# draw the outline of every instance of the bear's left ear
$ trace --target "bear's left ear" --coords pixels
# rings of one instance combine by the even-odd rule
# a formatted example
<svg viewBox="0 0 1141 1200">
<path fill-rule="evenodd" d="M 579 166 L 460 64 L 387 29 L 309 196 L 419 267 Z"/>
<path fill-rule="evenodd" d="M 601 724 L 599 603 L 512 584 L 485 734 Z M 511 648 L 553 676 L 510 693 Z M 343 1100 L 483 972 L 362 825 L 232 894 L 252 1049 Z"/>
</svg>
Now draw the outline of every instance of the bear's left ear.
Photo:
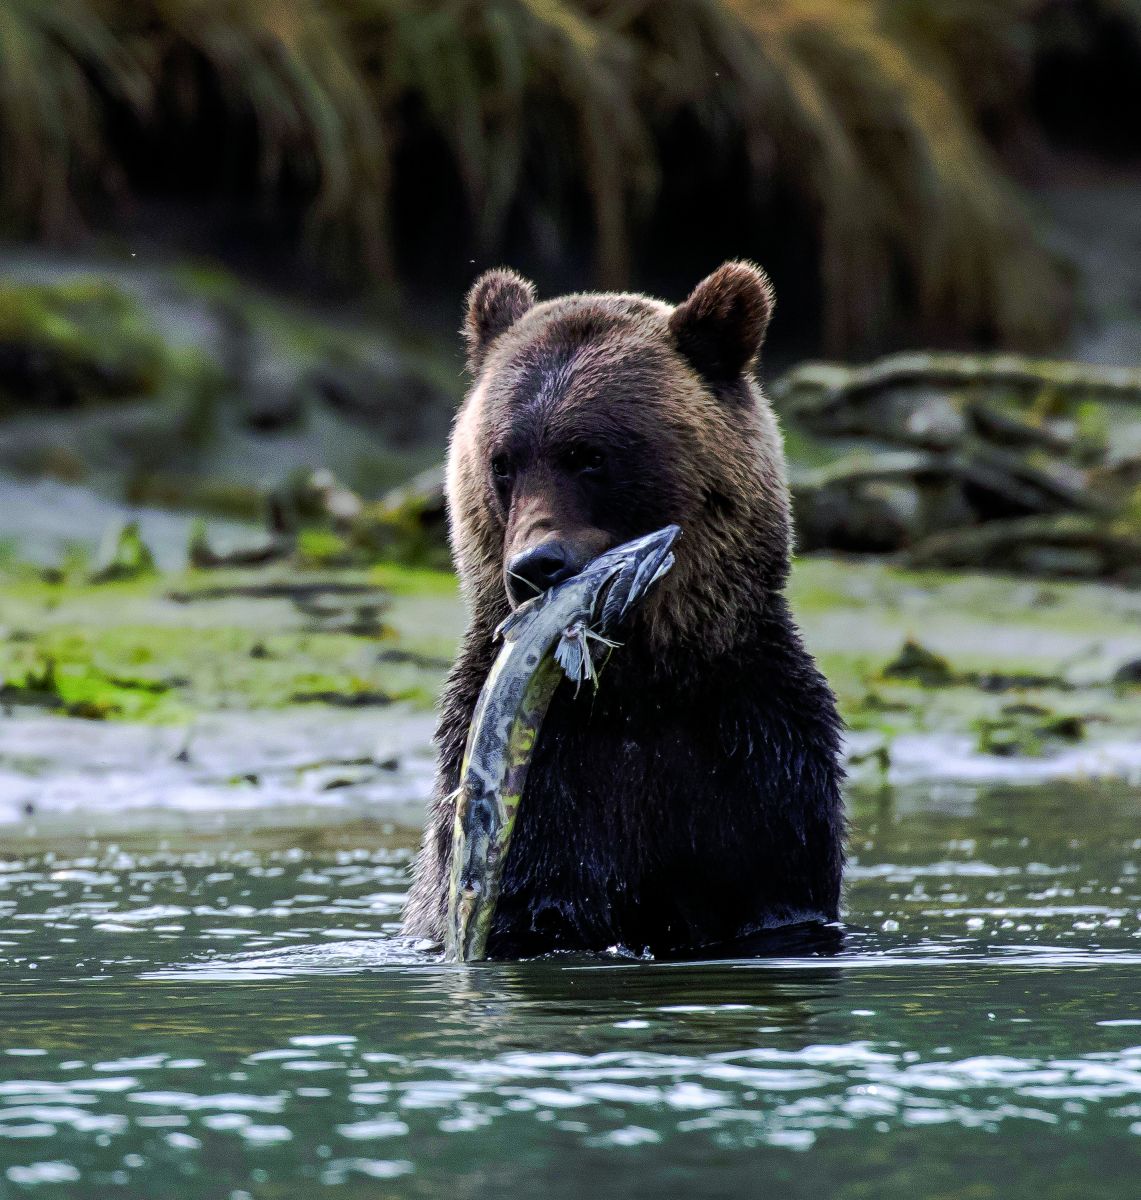
<svg viewBox="0 0 1141 1200">
<path fill-rule="evenodd" d="M 489 270 L 479 277 L 468 293 L 463 331 L 467 349 L 467 365 L 473 377 L 478 375 L 492 342 L 523 316 L 534 305 L 536 294 L 534 285 L 519 274 L 506 268 Z"/>
<path fill-rule="evenodd" d="M 704 378 L 715 384 L 732 381 L 753 364 L 761 348 L 774 305 L 774 293 L 767 274 L 758 266 L 744 261 L 727 262 L 698 284 L 688 298 L 674 310 L 669 321 L 669 330 L 678 349 Z"/>
</svg>

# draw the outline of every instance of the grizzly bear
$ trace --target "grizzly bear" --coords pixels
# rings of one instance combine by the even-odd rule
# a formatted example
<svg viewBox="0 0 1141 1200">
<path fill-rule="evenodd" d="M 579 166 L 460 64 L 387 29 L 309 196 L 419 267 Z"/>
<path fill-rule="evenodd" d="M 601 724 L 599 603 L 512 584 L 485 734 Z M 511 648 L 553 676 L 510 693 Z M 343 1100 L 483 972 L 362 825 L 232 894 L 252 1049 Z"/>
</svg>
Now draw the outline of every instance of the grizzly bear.
<svg viewBox="0 0 1141 1200">
<path fill-rule="evenodd" d="M 778 926 L 837 919 L 843 861 L 841 726 L 832 692 L 802 642 L 782 593 L 790 566 L 790 510 L 781 434 L 753 373 L 774 303 L 768 277 L 752 263 L 730 261 L 707 278 L 677 308 L 638 294 L 579 294 L 537 304 L 534 285 L 507 269 L 484 273 L 469 293 L 464 331 L 472 386 L 455 420 L 445 477 L 452 547 L 470 617 L 466 635 L 445 689 L 437 733 L 438 779 L 405 913 L 405 933 L 440 940 L 447 906 L 455 791 L 472 713 L 498 648 L 493 631 L 514 606 L 571 576 L 607 548 L 672 523 L 680 526 L 675 565 L 630 619 L 594 688 L 560 684 L 540 731 L 520 807 L 488 946 L 491 957 L 520 957 L 560 950 L 677 954 L 717 947 Z"/>
</svg>

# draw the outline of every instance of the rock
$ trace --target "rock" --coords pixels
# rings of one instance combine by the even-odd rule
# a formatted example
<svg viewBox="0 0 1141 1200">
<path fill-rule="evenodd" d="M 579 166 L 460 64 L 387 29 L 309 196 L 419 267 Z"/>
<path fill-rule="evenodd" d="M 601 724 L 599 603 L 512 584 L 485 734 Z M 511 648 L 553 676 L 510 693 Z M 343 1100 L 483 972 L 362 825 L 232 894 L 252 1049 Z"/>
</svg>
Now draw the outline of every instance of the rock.
<svg viewBox="0 0 1141 1200">
<path fill-rule="evenodd" d="M 10 679 L 0 682 L 0 704 L 10 705 L 17 704 L 50 709 L 64 708 L 64 702 L 59 690 L 55 660 L 49 657 L 42 660 L 38 667 L 29 667 L 22 680 L 16 681 Z"/>
<path fill-rule="evenodd" d="M 804 552 L 821 549 L 833 549 L 861 553 L 879 553 L 892 552 L 910 544 L 915 539 L 918 514 L 921 507 L 918 491 L 914 485 L 866 480 L 845 486 L 839 483 L 818 488 L 802 488 L 794 492 L 794 515 L 798 549 Z"/>
<path fill-rule="evenodd" d="M 116 582 L 151 576 L 158 572 L 153 554 L 142 538 L 137 521 L 130 521 L 118 526 L 112 526 L 105 535 L 97 566 L 90 577 L 92 583 Z"/>
<path fill-rule="evenodd" d="M 395 697 L 378 690 L 363 688 L 359 690 L 341 692 L 330 690 L 300 691 L 293 693 L 290 697 L 290 702 L 300 704 L 311 703 L 350 708 L 380 706 L 387 706 L 393 703 Z"/>
<path fill-rule="evenodd" d="M 1078 743 L 1085 738 L 1087 718 L 1072 714 L 1056 715 L 1038 705 L 1005 705 L 997 717 L 982 718 L 975 723 L 978 749 L 983 753 L 1006 757 L 1021 756 L 1038 757 L 1063 745 Z"/>
<path fill-rule="evenodd" d="M 1122 664 L 1114 673 L 1112 680 L 1113 684 L 1119 687 L 1141 686 L 1141 657 Z"/>
<path fill-rule="evenodd" d="M 953 684 L 957 677 L 948 664 L 947 660 L 931 651 L 912 638 L 907 638 L 898 656 L 883 668 L 882 675 L 886 678 L 907 680 L 928 687 L 939 687 Z"/>
<path fill-rule="evenodd" d="M 436 385 L 427 372 L 408 362 L 388 356 L 367 357 L 344 355 L 330 357 L 308 372 L 304 386 L 313 397 L 351 420 L 384 432 L 387 440 L 397 447 L 406 447 L 421 441 L 444 436 L 454 407 L 453 398 Z"/>
<path fill-rule="evenodd" d="M 285 537 L 269 537 L 255 545 L 239 547 L 229 551 L 217 551 L 211 546 L 205 521 L 199 518 L 192 525 L 188 541 L 188 562 L 193 568 L 206 570 L 222 568 L 262 566 L 288 557 L 294 549 L 293 539 Z"/>
<path fill-rule="evenodd" d="M 335 596 L 328 595 L 311 598 L 298 597 L 293 601 L 297 610 L 310 619 L 309 628 L 315 632 L 348 634 L 360 637 L 381 638 L 392 633 L 381 620 L 381 614 L 391 606 L 391 597 L 381 594 L 364 601 L 339 599 Z"/>
<path fill-rule="evenodd" d="M 1108 570 L 1104 556 L 1094 549 L 1045 545 L 1032 545 L 1019 548 L 1017 555 L 1019 563 L 1035 575 L 1057 578 L 1085 578 L 1098 577 L 1112 572 Z"/>
<path fill-rule="evenodd" d="M 922 501 L 918 482 L 929 463 L 929 457 L 917 452 L 887 452 L 873 455 L 852 454 L 815 471 L 795 473 L 791 482 L 798 549 L 804 552 L 831 548 L 856 553 L 890 553 L 914 542 L 923 529 Z"/>
<path fill-rule="evenodd" d="M 264 356 L 251 365 L 248 375 L 243 380 L 241 390 L 245 410 L 242 419 L 247 428 L 258 433 L 272 434 L 300 429 L 305 423 L 309 396 L 304 374 L 297 364 L 289 359 Z"/>
<path fill-rule="evenodd" d="M 896 397 L 895 407 L 903 409 L 903 426 L 910 440 L 921 446 L 937 449 L 949 449 L 960 445 L 967 430 L 967 422 L 961 404 L 957 404 L 948 396 L 935 393 L 925 393 L 912 399 L 905 396 Z"/>
<path fill-rule="evenodd" d="M 409 564 L 447 568 L 450 564 L 443 466 L 427 469 L 377 502 L 366 505 L 352 525 L 349 537 L 352 544 L 374 556 L 389 557 Z"/>
<path fill-rule="evenodd" d="M 1129 506 L 1135 497 L 1141 498 L 1141 454 L 1133 456 L 1121 457 L 1100 466 L 1091 472 L 1089 479 L 1090 484 L 1097 494 L 1104 496 L 1107 503 L 1117 502 L 1118 506 Z"/>
<path fill-rule="evenodd" d="M 984 692 L 999 693 L 1010 691 L 1023 691 L 1029 689 L 1047 689 L 1061 691 L 1073 691 L 1074 685 L 1060 674 L 1046 674 L 1027 672 L 982 671 L 969 673 L 959 678 L 964 682 L 969 682 Z"/>
<path fill-rule="evenodd" d="M 0 285 L 0 408 L 64 409 L 126 397 L 151 396 L 159 390 L 170 368 L 169 356 L 138 303 L 114 285 L 92 278 L 42 285 L 9 282 Z"/>
<path fill-rule="evenodd" d="M 443 465 L 426 468 L 406 483 L 388 493 L 381 502 L 388 511 L 399 512 L 413 519 L 423 528 L 441 529 L 446 522 L 445 472 Z"/>
<path fill-rule="evenodd" d="M 330 470 L 305 468 L 292 473 L 266 496 L 270 531 L 279 536 L 295 534 L 304 524 L 330 524 L 336 529 L 347 530 L 360 515 L 364 506 L 359 496 L 342 486 Z"/>
</svg>

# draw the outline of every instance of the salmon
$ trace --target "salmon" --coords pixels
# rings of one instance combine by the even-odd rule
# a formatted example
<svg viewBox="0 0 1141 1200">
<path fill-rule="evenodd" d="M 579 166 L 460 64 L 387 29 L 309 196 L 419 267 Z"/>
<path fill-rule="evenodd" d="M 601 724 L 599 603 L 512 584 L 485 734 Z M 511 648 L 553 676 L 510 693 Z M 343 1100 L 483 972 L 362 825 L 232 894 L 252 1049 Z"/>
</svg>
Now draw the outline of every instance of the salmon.
<svg viewBox="0 0 1141 1200">
<path fill-rule="evenodd" d="M 537 739 L 553 693 L 564 677 L 576 685 L 600 683 L 594 655 L 605 656 L 620 647 L 615 639 L 628 615 L 675 563 L 672 547 L 680 528 L 674 524 L 606 551 L 573 577 L 520 606 L 495 631 L 503 644 L 481 691 L 468 736 L 456 796 L 448 911 L 445 932 L 445 958 L 452 962 L 484 960 L 511 837 Z"/>
</svg>

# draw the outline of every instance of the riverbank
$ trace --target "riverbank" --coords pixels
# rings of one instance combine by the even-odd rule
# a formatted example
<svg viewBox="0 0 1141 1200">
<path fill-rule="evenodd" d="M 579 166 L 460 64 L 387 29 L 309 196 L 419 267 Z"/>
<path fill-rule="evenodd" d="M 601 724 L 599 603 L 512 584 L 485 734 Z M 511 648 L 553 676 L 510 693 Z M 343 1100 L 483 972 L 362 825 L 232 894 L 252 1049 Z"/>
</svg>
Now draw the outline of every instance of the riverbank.
<svg viewBox="0 0 1141 1200">
<path fill-rule="evenodd" d="M 391 826 L 418 826 L 430 786 L 432 710 L 463 626 L 463 607 L 452 575 L 389 565 L 351 570 L 285 568 L 168 571 L 121 582 L 49 581 L 41 569 L 9 563 L 0 593 L 0 821 L 15 831 L 211 826 L 368 820 Z M 855 783 L 868 786 L 1100 777 L 1141 780 L 1141 685 L 1141 594 L 1112 586 L 910 571 L 880 563 L 813 557 L 796 563 L 789 595 L 807 640 L 837 692 L 848 729 L 849 766 Z"/>
</svg>

